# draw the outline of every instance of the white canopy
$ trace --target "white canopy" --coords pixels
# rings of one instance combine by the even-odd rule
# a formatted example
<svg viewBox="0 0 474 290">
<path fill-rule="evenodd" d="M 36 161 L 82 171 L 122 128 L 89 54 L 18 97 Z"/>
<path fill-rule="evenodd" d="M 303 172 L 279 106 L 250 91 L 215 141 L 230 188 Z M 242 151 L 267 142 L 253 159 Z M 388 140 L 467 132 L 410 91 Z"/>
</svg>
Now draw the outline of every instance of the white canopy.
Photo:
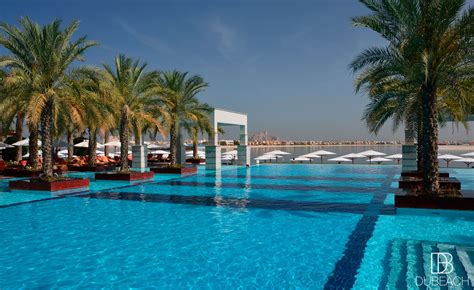
<svg viewBox="0 0 474 290">
<path fill-rule="evenodd" d="M 446 162 L 446 166 L 449 167 L 449 162 L 453 160 L 460 159 L 461 157 L 455 155 L 447 154 L 442 154 L 444 155 L 439 155 L 438 158 L 439 159 L 445 160 Z"/>
<path fill-rule="evenodd" d="M 147 147 L 149 149 L 160 149 L 164 147 L 156 144 L 148 144 Z"/>
<path fill-rule="evenodd" d="M 439 154 L 438 159 L 448 160 L 453 160 L 462 158 L 459 156 L 449 154 L 442 154 L 444 155 L 440 155 Z"/>
<path fill-rule="evenodd" d="M 74 145 L 74 147 L 84 148 L 88 148 L 89 146 L 89 140 L 85 140 L 81 142 Z M 105 146 L 99 143 L 97 143 L 97 148 L 102 148 Z"/>
<path fill-rule="evenodd" d="M 384 158 L 393 159 L 402 159 L 402 154 L 395 154 L 387 156 Z"/>
<path fill-rule="evenodd" d="M 12 145 L 15 146 L 29 146 L 29 138 L 13 143 Z M 42 144 L 40 140 L 39 139 L 37 143 L 39 147 L 40 145 L 41 147 L 41 143 Z"/>
<path fill-rule="evenodd" d="M 104 146 L 117 147 L 121 147 L 121 145 L 120 141 L 110 141 L 112 142 L 108 142 L 104 144 Z"/>
<path fill-rule="evenodd" d="M 161 150 L 154 150 L 156 151 L 151 151 L 148 153 L 153 154 L 157 154 L 155 155 L 164 154 L 168 154 L 169 156 L 170 152 L 169 151 Z"/>
<path fill-rule="evenodd" d="M 351 162 L 352 160 L 347 158 L 341 157 L 335 157 L 337 158 L 328 159 L 328 161 L 339 162 Z"/>
<path fill-rule="evenodd" d="M 22 156 L 23 158 L 27 158 L 31 155 L 28 153 Z M 38 156 L 41 156 L 42 154 L 42 150 L 38 150 Z"/>
<path fill-rule="evenodd" d="M 304 157 L 312 159 L 310 158 L 320 158 L 321 156 L 314 153 L 310 153 L 302 155 L 299 157 Z"/>
<path fill-rule="evenodd" d="M 459 158 L 461 159 L 452 160 L 455 162 L 461 162 L 465 163 L 469 168 L 470 164 L 474 163 L 474 158 Z"/>
<path fill-rule="evenodd" d="M 275 159 L 278 157 L 275 155 L 266 154 L 264 155 L 259 156 L 255 158 L 253 159 L 255 160 L 268 160 Z"/>
<path fill-rule="evenodd" d="M 310 161 L 311 159 L 306 157 L 298 156 L 300 157 L 293 158 L 292 161 Z"/>
<path fill-rule="evenodd" d="M 335 155 L 336 153 L 328 151 L 323 150 L 319 150 L 311 153 L 313 154 L 320 155 L 320 156 L 327 155 Z"/>
<path fill-rule="evenodd" d="M 467 157 L 471 156 L 474 156 L 474 152 L 470 152 L 470 153 L 461 154 L 461 156 L 469 156 Z"/>
<path fill-rule="evenodd" d="M 229 151 L 222 153 L 222 156 L 236 156 L 238 155 L 238 151 L 236 150 L 233 150 Z"/>
<path fill-rule="evenodd" d="M 280 150 L 273 150 L 275 151 L 266 152 L 265 155 L 291 155 L 291 153 L 282 151 Z"/>
<path fill-rule="evenodd" d="M 367 157 L 367 156 L 357 153 L 352 153 L 345 155 L 341 156 L 341 157 L 351 159 L 359 158 L 363 158 Z"/>
<path fill-rule="evenodd" d="M 370 160 L 366 160 L 368 161 L 379 162 L 389 162 L 393 160 L 381 157 L 377 157 Z"/>
<path fill-rule="evenodd" d="M 368 150 L 366 151 L 365 151 L 358 153 L 366 157 L 383 156 L 387 155 L 384 153 L 372 150 Z"/>
</svg>

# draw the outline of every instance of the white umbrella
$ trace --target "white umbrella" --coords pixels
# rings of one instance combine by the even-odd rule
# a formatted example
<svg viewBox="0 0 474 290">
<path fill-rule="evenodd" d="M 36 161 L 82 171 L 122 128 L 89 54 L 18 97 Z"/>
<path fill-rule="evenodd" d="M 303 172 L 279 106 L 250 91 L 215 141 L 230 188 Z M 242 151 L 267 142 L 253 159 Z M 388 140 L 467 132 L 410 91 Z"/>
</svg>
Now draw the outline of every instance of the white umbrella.
<svg viewBox="0 0 474 290">
<path fill-rule="evenodd" d="M 29 146 L 29 138 L 13 143 L 12 145 L 15 146 Z M 42 145 L 40 144 L 42 144 L 40 140 L 38 140 L 37 145 L 40 146 Z"/>
<path fill-rule="evenodd" d="M 378 157 L 371 159 L 371 161 L 381 164 L 379 163 L 383 162 L 388 162 L 393 160 L 390 159 L 381 157 Z M 369 161 L 370 161 L 370 160 L 366 160 Z"/>
<path fill-rule="evenodd" d="M 165 154 L 170 154 L 170 153 L 169 151 L 159 150 L 154 150 L 156 151 L 151 151 L 148 153 L 158 155 L 162 154 L 160 155 Z"/>
<path fill-rule="evenodd" d="M 146 146 L 148 147 L 146 148 L 151 149 L 160 149 L 164 147 L 156 144 L 150 144 Z"/>
<path fill-rule="evenodd" d="M 229 151 L 222 153 L 222 156 L 227 156 L 227 155 L 231 156 L 235 156 L 238 155 L 238 151 L 236 150 L 232 150 L 230 151 Z"/>
<path fill-rule="evenodd" d="M 397 160 L 397 164 L 399 164 L 400 160 L 403 158 L 402 154 L 395 154 L 387 156 L 384 158 L 393 159 Z"/>
<path fill-rule="evenodd" d="M 299 157 L 305 157 L 310 159 L 310 161 L 311 163 L 312 159 L 319 158 L 323 157 L 313 153 L 309 153 L 307 154 L 302 155 Z"/>
<path fill-rule="evenodd" d="M 464 162 L 467 166 L 469 169 L 470 165 L 470 164 L 474 163 L 474 158 L 462 158 L 453 160 L 455 162 Z"/>
<path fill-rule="evenodd" d="M 293 157 L 292 162 L 300 161 L 299 162 L 307 161 L 311 161 L 311 159 L 306 157 L 299 156 L 299 157 L 294 158 Z"/>
<path fill-rule="evenodd" d="M 254 159 L 254 160 L 261 161 L 266 161 L 270 160 L 271 161 L 272 159 L 276 159 L 277 157 L 277 155 L 276 155 L 264 154 L 266 155 L 259 156 L 255 158 Z"/>
<path fill-rule="evenodd" d="M 85 140 L 79 143 L 75 144 L 74 143 L 74 147 L 83 148 L 88 148 L 89 146 L 89 140 Z M 97 143 L 97 148 L 103 148 L 104 146 L 103 144 Z"/>
<path fill-rule="evenodd" d="M 291 155 L 291 153 L 279 150 L 275 150 L 273 151 L 267 152 L 263 155 L 273 155 L 278 156 L 274 159 L 276 159 L 276 162 L 278 162 L 278 158 L 282 158 L 283 157 L 279 155 Z"/>
<path fill-rule="evenodd" d="M 265 155 L 291 155 L 291 153 L 282 151 L 280 150 L 273 150 L 275 151 L 266 152 Z"/>
<path fill-rule="evenodd" d="M 351 153 L 346 155 L 340 156 L 343 158 L 349 159 L 353 162 L 351 163 L 354 164 L 354 160 L 357 158 L 364 158 L 368 157 L 359 153 Z"/>
<path fill-rule="evenodd" d="M 319 151 L 312 152 L 312 154 L 319 155 L 321 159 L 321 165 L 323 162 L 323 157 L 327 155 L 335 155 L 336 153 L 324 150 L 317 150 Z"/>
<path fill-rule="evenodd" d="M 352 161 L 353 163 L 353 160 L 347 158 L 341 157 L 335 157 L 337 158 L 328 159 L 328 161 L 338 162 L 336 163 L 340 164 L 342 162 L 350 162 Z"/>
<path fill-rule="evenodd" d="M 444 155 L 439 155 L 438 158 L 439 159 L 445 160 L 447 165 L 448 168 L 449 166 L 449 162 L 456 159 L 460 159 L 461 157 L 455 155 L 447 154 L 442 154 Z"/>
<path fill-rule="evenodd" d="M 384 153 L 372 150 L 369 150 L 361 152 L 359 154 L 363 155 L 368 158 L 369 164 L 371 163 L 371 159 L 374 157 L 379 156 L 385 156 L 386 154 Z"/>
<path fill-rule="evenodd" d="M 466 157 L 474 156 L 474 152 L 470 152 L 470 153 L 461 154 L 461 156 L 468 156 Z"/>
<path fill-rule="evenodd" d="M 112 142 L 108 142 L 102 145 L 105 145 L 103 146 L 117 147 L 121 147 L 121 145 L 120 141 L 110 141 Z"/>
<path fill-rule="evenodd" d="M 22 156 L 23 158 L 27 158 L 31 155 L 28 153 Z M 41 156 L 42 154 L 42 150 L 38 150 L 38 156 Z"/>
</svg>

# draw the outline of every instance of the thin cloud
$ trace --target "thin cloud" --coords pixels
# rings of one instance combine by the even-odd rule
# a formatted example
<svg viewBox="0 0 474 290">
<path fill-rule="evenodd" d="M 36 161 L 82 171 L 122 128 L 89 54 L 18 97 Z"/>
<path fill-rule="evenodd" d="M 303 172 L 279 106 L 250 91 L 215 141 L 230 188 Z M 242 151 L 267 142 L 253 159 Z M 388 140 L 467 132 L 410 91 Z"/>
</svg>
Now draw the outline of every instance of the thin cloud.
<svg viewBox="0 0 474 290">
<path fill-rule="evenodd" d="M 231 59 L 234 54 L 238 51 L 239 41 L 237 36 L 236 31 L 229 26 L 225 24 L 218 18 L 211 23 L 211 32 L 215 34 L 217 38 L 217 49 L 222 56 L 229 60 Z"/>
<path fill-rule="evenodd" d="M 117 22 L 127 33 L 139 41 L 143 44 L 151 48 L 157 52 L 160 53 L 170 54 L 174 54 L 174 51 L 170 48 L 168 44 L 155 37 L 142 33 L 138 31 L 122 19 L 119 19 Z"/>
</svg>

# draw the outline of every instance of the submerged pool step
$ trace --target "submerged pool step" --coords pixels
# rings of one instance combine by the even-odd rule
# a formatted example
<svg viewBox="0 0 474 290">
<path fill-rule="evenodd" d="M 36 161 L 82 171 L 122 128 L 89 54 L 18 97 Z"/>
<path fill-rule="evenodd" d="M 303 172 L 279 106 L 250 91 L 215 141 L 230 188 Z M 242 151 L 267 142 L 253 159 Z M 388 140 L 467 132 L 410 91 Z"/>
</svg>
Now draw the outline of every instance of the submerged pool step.
<svg viewBox="0 0 474 290">
<path fill-rule="evenodd" d="M 426 281 L 430 285 L 429 289 L 473 289 L 474 281 L 474 247 L 424 241 L 396 239 L 392 241 L 389 247 L 389 259 L 385 262 L 389 270 L 385 272 L 386 278 L 382 277 L 383 284 L 380 288 L 387 289 L 427 289 L 429 288 L 422 284 Z M 449 253 L 452 257 L 452 261 L 453 271 L 445 274 L 437 274 L 432 271 L 432 253 Z M 439 286 L 431 284 L 432 281 L 454 281 L 461 284 L 456 287 Z M 460 282 L 462 278 L 464 282 Z M 469 283 L 465 282 L 469 280 Z"/>
</svg>

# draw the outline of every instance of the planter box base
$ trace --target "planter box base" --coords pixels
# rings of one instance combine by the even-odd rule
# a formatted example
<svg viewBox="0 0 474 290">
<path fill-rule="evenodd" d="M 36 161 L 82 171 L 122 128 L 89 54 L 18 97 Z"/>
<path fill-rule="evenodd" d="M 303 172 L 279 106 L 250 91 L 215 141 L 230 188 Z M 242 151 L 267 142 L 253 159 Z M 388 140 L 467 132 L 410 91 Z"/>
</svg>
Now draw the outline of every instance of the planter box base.
<svg viewBox="0 0 474 290">
<path fill-rule="evenodd" d="M 72 179 L 52 181 L 45 181 L 37 179 L 30 180 L 18 180 L 9 182 L 9 186 L 10 190 L 17 190 L 40 191 L 45 191 L 50 192 L 63 191 L 75 189 L 88 189 L 90 183 L 88 179 Z"/>
<path fill-rule="evenodd" d="M 407 177 L 422 178 L 422 172 L 416 171 L 406 171 L 401 173 L 401 177 Z M 439 177 L 442 178 L 449 178 L 449 176 L 450 176 L 448 172 L 439 172 Z"/>
<path fill-rule="evenodd" d="M 27 177 L 32 178 L 39 177 L 42 173 L 42 171 L 30 171 L 21 169 L 13 168 L 7 168 L 3 170 L 3 175 L 7 176 L 16 177 Z"/>
<path fill-rule="evenodd" d="M 150 168 L 150 170 L 158 174 L 193 174 L 197 172 L 197 167 L 183 167 L 179 168 L 167 167 L 153 167 L 155 168 Z"/>
<path fill-rule="evenodd" d="M 144 180 L 151 179 L 155 176 L 153 172 L 134 172 L 130 171 L 132 172 L 123 173 L 119 172 L 103 173 L 96 173 L 95 176 L 96 180 L 104 180 L 123 181 L 129 181 Z"/>
<path fill-rule="evenodd" d="M 448 197 L 426 196 L 421 195 L 417 196 L 407 195 L 405 192 L 395 195 L 395 208 L 406 208 L 429 209 L 459 210 L 474 210 L 474 197 L 467 197 L 463 196 L 457 197 Z"/>
<path fill-rule="evenodd" d="M 415 189 L 421 189 L 422 187 L 422 179 L 417 178 L 403 177 L 399 180 L 399 188 L 402 189 L 412 190 Z M 454 178 L 440 178 L 439 184 L 441 189 L 443 190 L 454 191 L 459 191 L 461 188 L 461 183 L 458 179 Z"/>
<path fill-rule="evenodd" d="M 69 171 L 88 172 L 100 172 L 111 171 L 115 170 L 115 166 L 111 165 L 112 166 L 92 166 L 94 167 L 86 166 L 74 166 L 68 165 L 68 169 Z"/>
</svg>

